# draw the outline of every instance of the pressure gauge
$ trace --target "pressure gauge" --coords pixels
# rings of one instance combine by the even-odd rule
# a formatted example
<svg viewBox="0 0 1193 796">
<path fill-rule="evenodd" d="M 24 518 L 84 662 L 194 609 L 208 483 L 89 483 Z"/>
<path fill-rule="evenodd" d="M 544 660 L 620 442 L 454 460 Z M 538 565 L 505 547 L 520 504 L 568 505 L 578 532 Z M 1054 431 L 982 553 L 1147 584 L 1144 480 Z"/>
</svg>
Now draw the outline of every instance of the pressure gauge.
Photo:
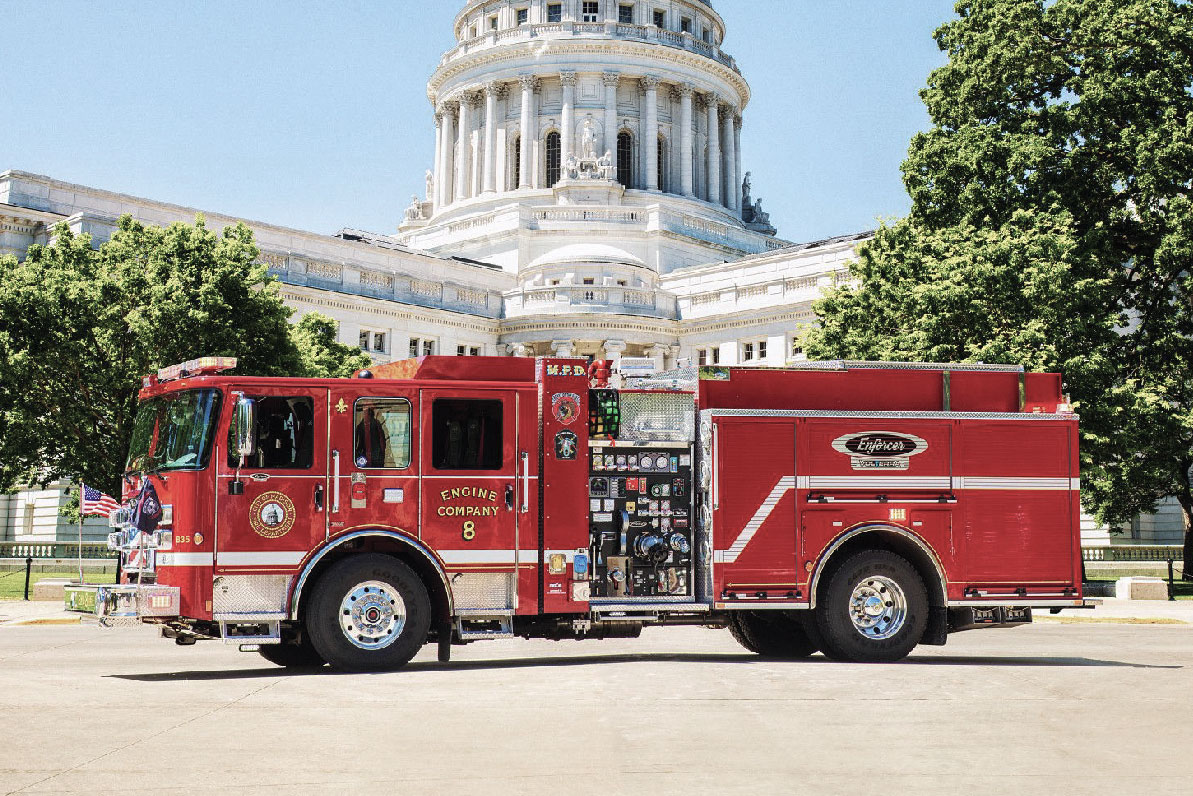
<svg viewBox="0 0 1193 796">
<path fill-rule="evenodd" d="M 665 454 L 656 457 L 654 470 L 662 472 L 667 472 L 669 465 L 669 457 Z"/>
</svg>

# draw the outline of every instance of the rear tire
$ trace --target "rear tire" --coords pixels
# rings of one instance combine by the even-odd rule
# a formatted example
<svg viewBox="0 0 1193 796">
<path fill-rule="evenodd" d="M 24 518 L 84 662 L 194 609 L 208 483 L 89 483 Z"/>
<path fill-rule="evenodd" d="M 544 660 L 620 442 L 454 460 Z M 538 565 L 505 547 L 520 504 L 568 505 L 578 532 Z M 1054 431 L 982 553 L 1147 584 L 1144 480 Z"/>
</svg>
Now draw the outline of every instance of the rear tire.
<svg viewBox="0 0 1193 796">
<path fill-rule="evenodd" d="M 303 640 L 296 644 L 280 644 L 262 645 L 259 650 L 259 654 L 266 660 L 276 665 L 292 669 L 317 669 L 322 667 L 327 663 L 313 647 L 308 638 L 304 636 Z"/>
<path fill-rule="evenodd" d="M 786 612 L 742 612 L 731 613 L 729 620 L 729 630 L 734 639 L 749 651 L 770 658 L 793 660 L 806 658 L 815 653 L 819 647 L 810 639 L 801 619 Z"/>
<path fill-rule="evenodd" d="M 881 550 L 868 550 L 852 556 L 832 572 L 815 615 L 816 626 L 827 654 L 841 660 L 866 663 L 893 662 L 905 658 L 920 641 L 926 629 L 929 609 L 927 591 L 921 578 L 908 561 L 893 553 Z"/>
<path fill-rule="evenodd" d="M 431 606 L 427 591 L 421 580 L 406 564 L 390 556 L 371 554 L 351 557 L 334 564 L 316 584 L 306 616 L 307 629 L 316 652 L 336 669 L 351 672 L 367 672 L 393 670 L 404 666 L 426 642 L 431 621 Z"/>
</svg>

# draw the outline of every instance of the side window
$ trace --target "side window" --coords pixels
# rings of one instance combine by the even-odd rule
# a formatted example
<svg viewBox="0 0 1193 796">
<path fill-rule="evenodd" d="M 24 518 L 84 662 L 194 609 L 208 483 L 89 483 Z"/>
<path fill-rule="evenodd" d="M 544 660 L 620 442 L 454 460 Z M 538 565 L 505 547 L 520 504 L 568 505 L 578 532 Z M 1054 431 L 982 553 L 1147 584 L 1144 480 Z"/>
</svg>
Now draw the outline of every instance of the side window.
<svg viewBox="0 0 1193 796">
<path fill-rule="evenodd" d="M 407 469 L 411 464 L 411 404 L 403 399 L 362 398 L 356 401 L 354 413 L 354 460 L 358 468 Z"/>
<path fill-rule="evenodd" d="M 503 408 L 500 400 L 436 399 L 432 405 L 432 466 L 439 470 L 498 470 L 502 468 L 503 452 Z"/>
<path fill-rule="evenodd" d="M 314 421 L 313 400 L 308 397 L 271 397 L 255 397 L 257 408 L 257 423 L 255 431 L 257 442 L 257 453 L 245 463 L 245 467 L 267 469 L 309 469 L 313 462 L 314 438 Z M 230 430 L 228 448 L 228 467 L 236 467 L 240 462 L 235 453 L 235 428 Z"/>
</svg>

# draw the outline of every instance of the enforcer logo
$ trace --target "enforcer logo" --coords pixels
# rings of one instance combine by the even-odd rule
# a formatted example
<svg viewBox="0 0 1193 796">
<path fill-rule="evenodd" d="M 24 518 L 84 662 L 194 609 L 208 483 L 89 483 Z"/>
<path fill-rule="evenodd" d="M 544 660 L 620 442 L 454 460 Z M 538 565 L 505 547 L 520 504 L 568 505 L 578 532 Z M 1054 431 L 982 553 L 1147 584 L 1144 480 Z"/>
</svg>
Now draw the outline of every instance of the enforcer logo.
<svg viewBox="0 0 1193 796">
<path fill-rule="evenodd" d="M 917 436 L 898 432 L 882 431 L 855 432 L 838 438 L 832 443 L 833 450 L 851 457 L 851 467 L 855 470 L 909 470 L 911 457 L 925 452 L 928 448 L 927 441 Z"/>
</svg>

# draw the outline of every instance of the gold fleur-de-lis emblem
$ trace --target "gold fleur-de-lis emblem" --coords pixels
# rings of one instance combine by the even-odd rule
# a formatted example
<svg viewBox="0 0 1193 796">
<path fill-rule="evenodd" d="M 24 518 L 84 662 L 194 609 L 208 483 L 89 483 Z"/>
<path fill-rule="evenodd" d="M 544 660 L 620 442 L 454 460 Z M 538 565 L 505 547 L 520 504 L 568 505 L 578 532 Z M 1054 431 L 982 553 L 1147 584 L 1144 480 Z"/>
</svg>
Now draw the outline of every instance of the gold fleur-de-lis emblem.
<svg viewBox="0 0 1193 796">
<path fill-rule="evenodd" d="M 339 414 L 343 414 L 347 412 L 348 406 L 342 397 L 338 402 L 336 406 L 336 410 Z"/>
</svg>

